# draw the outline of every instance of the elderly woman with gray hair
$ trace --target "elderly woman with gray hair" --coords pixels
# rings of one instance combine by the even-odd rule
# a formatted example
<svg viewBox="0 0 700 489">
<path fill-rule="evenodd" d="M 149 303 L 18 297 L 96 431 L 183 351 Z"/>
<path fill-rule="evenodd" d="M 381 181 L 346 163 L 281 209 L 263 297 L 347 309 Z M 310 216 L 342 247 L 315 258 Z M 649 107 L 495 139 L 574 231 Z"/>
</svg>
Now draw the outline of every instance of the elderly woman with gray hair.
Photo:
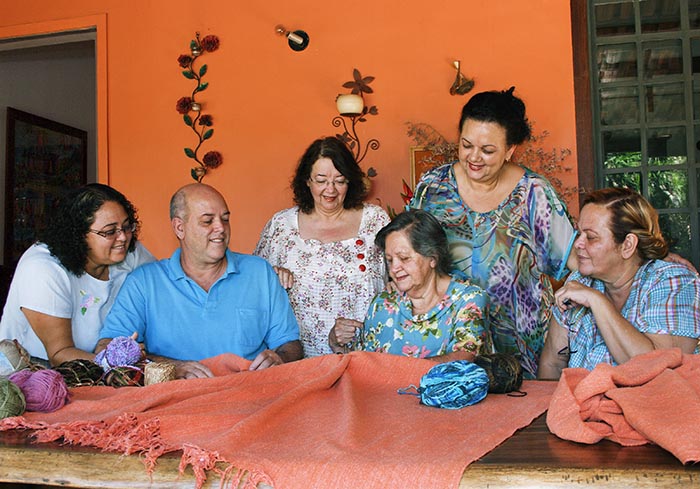
<svg viewBox="0 0 700 489">
<path fill-rule="evenodd" d="M 377 234 L 375 242 L 384 253 L 388 271 L 394 286 L 376 295 L 370 305 L 364 323 L 339 317 L 329 335 L 329 344 L 334 352 L 341 353 L 357 350 L 382 352 L 419 358 L 430 358 L 440 362 L 456 360 L 473 360 L 479 353 L 490 351 L 490 338 L 488 328 L 488 299 L 484 291 L 473 283 L 461 272 L 453 270 L 445 233 L 437 219 L 425 211 L 412 209 L 397 216 Z"/>
</svg>

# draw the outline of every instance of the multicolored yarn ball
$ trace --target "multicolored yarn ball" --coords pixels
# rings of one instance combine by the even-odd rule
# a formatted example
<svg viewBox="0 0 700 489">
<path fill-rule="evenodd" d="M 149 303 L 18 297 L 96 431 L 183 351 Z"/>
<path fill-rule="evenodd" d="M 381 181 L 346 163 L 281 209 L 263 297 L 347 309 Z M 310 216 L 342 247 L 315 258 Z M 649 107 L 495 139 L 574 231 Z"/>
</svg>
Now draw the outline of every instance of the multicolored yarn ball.
<svg viewBox="0 0 700 489">
<path fill-rule="evenodd" d="M 6 378 L 0 378 L 0 419 L 22 415 L 25 411 L 26 404 L 24 395 L 18 386 Z"/>
<path fill-rule="evenodd" d="M 105 385 L 113 387 L 142 386 L 144 385 L 143 361 L 137 365 L 131 366 L 115 367 L 105 374 L 103 381 Z"/>
<path fill-rule="evenodd" d="M 3 339 L 0 343 L 0 376 L 6 377 L 15 372 L 30 367 L 30 357 L 28 353 L 20 344 L 17 340 Z"/>
<path fill-rule="evenodd" d="M 37 371 L 25 370 L 14 373 L 8 378 L 20 388 L 26 399 L 26 411 L 52 412 L 57 410 L 67 403 L 69 396 L 67 386 L 63 378 L 60 373 L 54 370 L 46 369 Z"/>
<path fill-rule="evenodd" d="M 112 339 L 105 349 L 100 352 L 96 355 L 95 362 L 103 367 L 104 372 L 108 372 L 115 367 L 122 367 L 134 365 L 141 360 L 142 352 L 140 345 L 132 337 L 120 336 Z"/>
<path fill-rule="evenodd" d="M 523 373 L 521 365 L 517 358 L 513 355 L 502 353 L 492 353 L 478 356 L 474 362 L 485 370 L 489 378 L 489 393 L 509 393 L 517 390 L 521 387 L 523 379 Z"/>
<path fill-rule="evenodd" d="M 96 363 L 92 361 L 84 359 L 78 359 L 69 361 L 63 363 L 54 369 L 62 375 L 68 387 L 75 387 L 100 385 L 104 371 L 102 367 Z"/>
<path fill-rule="evenodd" d="M 476 364 L 463 360 L 437 364 L 421 377 L 420 386 L 416 389 L 422 404 L 429 406 L 451 409 L 457 409 L 478 403 L 486 397 L 488 392 L 488 376 L 484 370 Z M 404 389 L 400 389 L 398 393 L 409 393 Z"/>
</svg>

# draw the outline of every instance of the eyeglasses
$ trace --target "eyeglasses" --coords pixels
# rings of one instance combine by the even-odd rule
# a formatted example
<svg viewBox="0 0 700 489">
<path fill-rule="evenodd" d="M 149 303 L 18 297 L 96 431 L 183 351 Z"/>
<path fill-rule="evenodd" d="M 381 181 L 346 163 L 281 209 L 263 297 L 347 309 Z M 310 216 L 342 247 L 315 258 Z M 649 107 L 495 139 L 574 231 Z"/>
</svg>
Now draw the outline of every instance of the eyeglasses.
<svg viewBox="0 0 700 489">
<path fill-rule="evenodd" d="M 87 230 L 92 233 L 96 234 L 106 239 L 115 239 L 118 233 L 120 232 L 124 234 L 130 234 L 134 232 L 136 228 L 136 224 L 131 223 L 121 228 L 116 227 L 105 231 L 100 231 L 91 229 Z"/>
<path fill-rule="evenodd" d="M 345 179 L 330 180 L 316 179 L 311 178 L 310 181 L 317 186 L 325 188 L 325 187 L 332 186 L 335 188 L 341 188 L 347 186 L 349 182 Z"/>
</svg>

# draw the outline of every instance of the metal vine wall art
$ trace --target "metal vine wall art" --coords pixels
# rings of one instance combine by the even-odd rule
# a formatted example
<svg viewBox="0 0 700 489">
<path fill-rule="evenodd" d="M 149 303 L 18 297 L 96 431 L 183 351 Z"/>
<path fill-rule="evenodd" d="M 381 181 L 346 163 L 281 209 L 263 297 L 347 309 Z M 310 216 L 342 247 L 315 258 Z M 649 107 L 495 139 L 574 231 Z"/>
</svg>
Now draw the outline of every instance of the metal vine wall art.
<svg viewBox="0 0 700 489">
<path fill-rule="evenodd" d="M 186 79 L 195 81 L 195 86 L 190 96 L 181 97 L 176 104 L 176 109 L 178 113 L 182 114 L 184 123 L 197 135 L 197 143 L 195 147 L 185 147 L 184 151 L 186 156 L 198 164 L 191 169 L 191 178 L 200 183 L 208 171 L 216 168 L 222 164 L 223 160 L 221 153 L 217 151 L 208 151 L 200 158 L 200 150 L 203 143 L 214 135 L 213 118 L 210 114 L 204 113 L 202 103 L 196 100 L 198 95 L 207 89 L 209 83 L 202 81 L 208 70 L 207 64 L 201 64 L 198 69 L 195 65 L 200 57 L 206 52 L 212 52 L 218 50 L 220 42 L 218 37 L 214 35 L 208 35 L 201 39 L 198 31 L 195 37 L 190 43 L 190 54 L 181 54 L 176 61 L 183 70 L 182 74 Z"/>
</svg>

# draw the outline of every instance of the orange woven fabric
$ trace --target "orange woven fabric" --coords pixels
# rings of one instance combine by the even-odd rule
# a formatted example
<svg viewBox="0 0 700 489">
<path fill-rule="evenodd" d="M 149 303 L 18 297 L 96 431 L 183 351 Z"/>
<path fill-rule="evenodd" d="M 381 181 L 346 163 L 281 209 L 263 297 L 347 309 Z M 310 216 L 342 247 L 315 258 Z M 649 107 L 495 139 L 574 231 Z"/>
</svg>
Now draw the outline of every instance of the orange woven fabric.
<svg viewBox="0 0 700 489">
<path fill-rule="evenodd" d="M 700 355 L 684 355 L 679 348 L 653 351 L 633 358 L 624 364 L 614 367 L 608 364 L 600 364 L 590 372 L 585 369 L 565 369 L 553 397 L 547 415 L 547 424 L 551 432 L 563 439 L 592 444 L 604 439 L 612 440 L 624 446 L 634 446 L 653 442 L 671 452 L 683 463 L 700 461 Z"/>
<path fill-rule="evenodd" d="M 181 467 L 191 464 L 201 484 L 219 461 L 217 473 L 233 486 L 245 469 L 251 476 L 249 483 L 264 482 L 279 488 L 314 487 L 352 488 L 359 487 L 407 487 L 438 488 L 457 487 L 466 465 L 486 454 L 546 410 L 556 382 L 524 382 L 525 398 L 491 394 L 479 404 L 458 410 L 447 410 L 423 406 L 415 396 L 397 394 L 397 389 L 417 384 L 434 362 L 377 353 L 357 352 L 346 355 L 325 355 L 254 372 L 245 371 L 250 362 L 228 354 L 204 361 L 218 375 L 210 379 L 179 380 L 145 387 L 84 387 L 73 389 L 70 403 L 55 413 L 33 413 L 0 421 L 0 429 L 34 428 L 41 442 L 63 438 L 68 442 L 128 453 L 142 453 L 149 469 L 164 452 L 184 450 Z"/>
</svg>

